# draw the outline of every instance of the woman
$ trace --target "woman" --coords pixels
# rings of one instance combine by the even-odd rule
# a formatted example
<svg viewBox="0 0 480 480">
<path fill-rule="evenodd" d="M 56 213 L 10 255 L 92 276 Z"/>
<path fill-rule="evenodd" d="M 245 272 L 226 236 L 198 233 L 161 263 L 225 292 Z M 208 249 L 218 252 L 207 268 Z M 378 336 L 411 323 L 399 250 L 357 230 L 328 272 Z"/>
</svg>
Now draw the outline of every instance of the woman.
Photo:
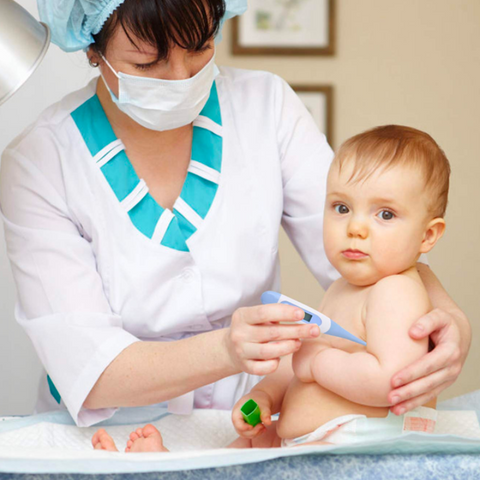
<svg viewBox="0 0 480 480">
<path fill-rule="evenodd" d="M 247 2 L 215 0 L 74 0 L 67 3 L 39 0 L 40 17 L 51 26 L 54 41 L 68 52 L 84 48 L 92 65 L 99 67 L 102 77 L 48 109 L 37 122 L 7 148 L 2 158 L 0 194 L 8 251 L 19 294 L 16 317 L 32 340 L 49 376 L 41 387 L 38 411 L 66 407 L 79 426 L 93 425 L 113 415 L 117 407 L 154 404 L 167 401 L 171 411 L 187 413 L 193 408 L 230 408 L 257 380 L 257 376 L 275 371 L 281 358 L 299 349 L 299 339 L 319 335 L 318 328 L 302 325 L 277 325 L 282 321 L 298 321 L 303 312 L 287 305 L 257 306 L 262 291 L 279 288 L 278 233 L 281 222 L 317 280 L 326 288 L 338 275 L 326 260 L 321 239 L 325 178 L 333 153 L 299 100 L 284 82 L 272 74 L 215 67 L 214 40 L 224 20 L 242 12 Z M 422 404 L 455 380 L 466 356 L 470 340 L 469 323 L 426 266 L 418 266 L 436 310 L 419 321 L 411 336 L 431 336 L 437 347 L 423 359 L 392 378 L 394 413 Z"/>
</svg>

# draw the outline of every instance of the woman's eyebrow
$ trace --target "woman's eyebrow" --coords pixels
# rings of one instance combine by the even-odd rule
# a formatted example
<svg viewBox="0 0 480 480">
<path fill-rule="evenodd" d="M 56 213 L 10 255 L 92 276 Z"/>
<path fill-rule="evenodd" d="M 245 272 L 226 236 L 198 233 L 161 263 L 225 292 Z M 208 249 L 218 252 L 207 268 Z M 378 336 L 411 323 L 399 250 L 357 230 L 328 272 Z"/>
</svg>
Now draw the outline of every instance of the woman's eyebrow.
<svg viewBox="0 0 480 480">
<path fill-rule="evenodd" d="M 155 56 L 158 55 L 154 52 L 149 52 L 138 50 L 126 50 L 127 53 L 134 53 L 151 56 Z"/>
</svg>

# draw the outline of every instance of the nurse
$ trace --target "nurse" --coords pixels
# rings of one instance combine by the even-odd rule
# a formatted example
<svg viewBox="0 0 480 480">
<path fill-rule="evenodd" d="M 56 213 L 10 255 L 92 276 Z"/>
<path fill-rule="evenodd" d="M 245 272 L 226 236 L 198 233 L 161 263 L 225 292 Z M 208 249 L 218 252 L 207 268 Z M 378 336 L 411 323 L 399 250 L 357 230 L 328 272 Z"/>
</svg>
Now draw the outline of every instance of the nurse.
<svg viewBox="0 0 480 480">
<path fill-rule="evenodd" d="M 321 230 L 326 176 L 333 153 L 302 104 L 284 81 L 269 73 L 216 67 L 214 46 L 224 20 L 244 12 L 247 0 L 108 0 L 39 1 L 40 18 L 51 26 L 54 42 L 67 51 L 85 49 L 91 65 L 99 68 L 101 76 L 46 110 L 32 126 L 9 145 L 2 156 L 0 200 L 9 256 L 19 295 L 15 315 L 31 339 L 46 370 L 40 390 L 37 412 L 66 407 L 79 427 L 92 425 L 112 416 L 117 408 L 167 402 L 171 412 L 188 413 L 195 407 L 229 409 L 261 376 L 282 367 L 287 380 L 291 372 L 285 357 L 300 348 L 300 339 L 320 334 L 315 326 L 277 324 L 282 321 L 298 321 L 304 313 L 286 305 L 257 306 L 264 290 L 280 290 L 277 236 L 281 223 L 312 272 L 325 289 L 338 276 L 324 255 Z M 459 374 L 469 348 L 470 328 L 467 320 L 426 265 L 418 266 L 436 310 L 419 320 L 410 335 L 417 337 L 431 336 L 436 347 L 430 354 L 393 377 L 391 399 L 395 413 L 420 405 L 452 383 Z"/>
</svg>

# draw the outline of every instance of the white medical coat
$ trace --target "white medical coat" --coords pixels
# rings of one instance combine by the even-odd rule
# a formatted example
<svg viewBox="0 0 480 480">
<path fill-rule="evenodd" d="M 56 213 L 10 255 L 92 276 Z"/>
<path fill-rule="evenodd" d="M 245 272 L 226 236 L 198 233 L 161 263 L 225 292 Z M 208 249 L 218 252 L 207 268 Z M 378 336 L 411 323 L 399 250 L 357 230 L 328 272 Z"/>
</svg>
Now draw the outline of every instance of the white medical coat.
<svg viewBox="0 0 480 480">
<path fill-rule="evenodd" d="M 135 341 L 170 341 L 229 326 L 232 313 L 239 307 L 259 304 L 262 291 L 280 289 L 278 238 L 280 223 L 321 285 L 326 288 L 338 275 L 325 256 L 322 238 L 323 210 L 327 171 L 334 154 L 304 106 L 288 85 L 274 74 L 223 67 L 215 82 L 222 121 L 202 116 L 194 125 L 221 138 L 220 164 L 203 165 L 193 157 L 189 175 L 209 186 L 210 203 L 206 208 L 190 205 L 180 197 L 172 214 L 148 198 L 148 187 L 135 174 L 118 139 L 95 143 L 100 123 L 108 130 L 95 93 L 97 79 L 46 110 L 41 117 L 9 146 L 2 155 L 0 199 L 7 246 L 18 293 L 15 317 L 29 336 L 51 380 L 50 389 L 44 381 L 40 410 L 58 408 L 56 397 L 81 427 L 91 425 L 112 416 L 116 409 L 90 410 L 81 407 L 100 375 L 118 354 Z M 196 408 L 229 409 L 259 378 L 240 373 L 199 389 L 190 398 Z M 141 201 L 151 210 L 150 227 L 146 227 L 132 213 Z M 164 239 L 176 221 L 190 229 L 183 240 L 172 234 L 169 243 Z M 105 164 L 117 177 L 116 192 L 105 174 Z M 116 169 L 129 168 L 127 176 Z M 197 184 L 199 197 L 205 193 Z"/>
</svg>

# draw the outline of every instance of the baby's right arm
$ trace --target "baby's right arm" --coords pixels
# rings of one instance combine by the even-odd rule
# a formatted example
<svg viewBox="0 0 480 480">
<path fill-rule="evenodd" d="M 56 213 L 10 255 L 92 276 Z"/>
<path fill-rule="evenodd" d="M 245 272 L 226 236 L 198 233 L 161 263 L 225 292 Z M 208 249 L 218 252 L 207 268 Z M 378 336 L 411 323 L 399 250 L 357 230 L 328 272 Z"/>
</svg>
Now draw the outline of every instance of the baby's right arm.
<svg viewBox="0 0 480 480">
<path fill-rule="evenodd" d="M 248 394 L 243 396 L 235 405 L 232 411 L 232 422 L 238 434 L 245 438 L 253 438 L 261 434 L 266 428 L 263 424 L 268 425 L 272 424 L 271 415 L 279 412 L 288 386 L 293 378 L 292 361 L 292 355 L 282 357 L 279 366 L 275 372 L 267 376 L 254 387 Z M 261 413 L 261 422 L 258 426 L 253 427 L 245 422 L 241 413 L 240 409 L 245 402 L 252 398 L 259 406 Z"/>
<path fill-rule="evenodd" d="M 312 376 L 316 382 L 325 388 L 353 402 L 373 406 L 391 406 L 387 398 L 391 388 L 391 377 L 399 370 L 425 354 L 428 347 L 428 339 L 414 340 L 408 334 L 409 329 L 415 321 L 430 310 L 431 306 L 423 285 L 403 275 L 395 275 L 381 280 L 372 288 L 367 300 L 366 328 L 367 346 L 364 352 L 349 353 L 335 348 L 328 348 L 318 353 L 310 364 Z"/>
</svg>

